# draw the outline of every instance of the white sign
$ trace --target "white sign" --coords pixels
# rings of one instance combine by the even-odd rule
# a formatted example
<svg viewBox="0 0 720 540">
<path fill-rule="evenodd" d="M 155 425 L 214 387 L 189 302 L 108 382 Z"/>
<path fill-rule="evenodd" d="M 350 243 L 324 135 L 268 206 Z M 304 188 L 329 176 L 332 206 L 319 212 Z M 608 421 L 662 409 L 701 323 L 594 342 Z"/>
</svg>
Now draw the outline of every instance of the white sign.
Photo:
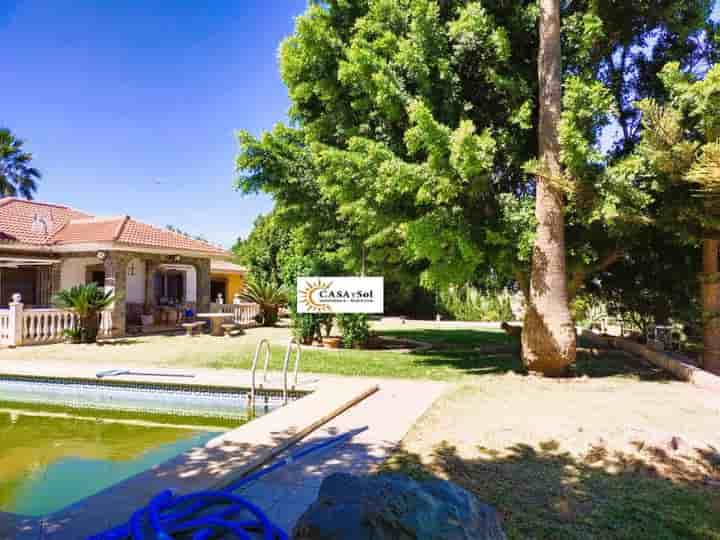
<svg viewBox="0 0 720 540">
<path fill-rule="evenodd" d="M 299 277 L 297 287 L 297 307 L 299 313 L 370 313 L 379 314 L 383 313 L 383 277 Z"/>
</svg>

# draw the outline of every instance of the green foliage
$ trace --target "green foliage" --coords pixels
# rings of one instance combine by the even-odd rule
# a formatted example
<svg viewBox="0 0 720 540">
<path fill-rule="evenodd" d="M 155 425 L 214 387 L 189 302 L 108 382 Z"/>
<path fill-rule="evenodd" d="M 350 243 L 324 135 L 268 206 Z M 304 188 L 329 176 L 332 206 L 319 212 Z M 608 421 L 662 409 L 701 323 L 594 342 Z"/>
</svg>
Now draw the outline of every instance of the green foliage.
<svg viewBox="0 0 720 540">
<path fill-rule="evenodd" d="M 471 285 L 467 284 L 460 287 L 452 287 L 440 294 L 441 307 L 452 319 L 464 321 L 508 321 L 514 319 L 511 307 L 511 295 L 506 291 L 483 291 Z"/>
<path fill-rule="evenodd" d="M 37 189 L 37 182 L 41 177 L 40 171 L 30 165 L 33 155 L 23 150 L 24 141 L 17 138 L 8 128 L 0 128 L 0 197 L 17 196 L 18 194 L 28 199 L 32 198 Z"/>
<path fill-rule="evenodd" d="M 112 291 L 106 291 L 93 282 L 88 284 L 74 286 L 59 292 L 54 298 L 54 303 L 57 307 L 73 311 L 78 316 L 78 324 L 79 336 L 84 343 L 94 343 L 97 339 L 97 335 L 99 327 L 99 313 L 112 305 L 116 298 Z M 77 336 L 72 334 L 71 338 Z"/>
<path fill-rule="evenodd" d="M 255 303 L 260 306 L 261 314 L 261 323 L 265 326 L 272 326 L 278 321 L 278 308 L 288 303 L 288 294 L 285 287 L 274 282 L 251 276 L 245 286 L 240 296 L 243 301 Z"/>
<path fill-rule="evenodd" d="M 321 336 L 321 322 L 317 314 L 303 313 L 297 313 L 293 311 L 291 314 L 292 327 L 293 335 L 304 344 L 310 344 L 315 337 Z"/>
<path fill-rule="evenodd" d="M 284 251 L 288 249 L 290 242 L 290 230 L 284 226 L 282 219 L 278 217 L 276 211 L 266 215 L 261 215 L 255 220 L 253 229 L 246 239 L 239 239 L 232 249 L 237 261 L 248 268 L 251 274 L 265 280 L 281 281 L 282 271 L 280 260 Z"/>
<path fill-rule="evenodd" d="M 335 317 L 333 314 L 315 314 L 307 313 L 301 314 L 292 309 L 291 316 L 293 335 L 303 343 L 308 344 L 315 338 L 321 338 L 324 330 L 324 336 L 329 336 L 331 332 Z"/>
<path fill-rule="evenodd" d="M 362 346 L 366 344 L 370 336 L 369 320 L 367 314 L 356 314 L 338 314 L 336 317 L 337 323 L 340 330 L 344 347 L 351 348 L 358 346 Z"/>
<path fill-rule="evenodd" d="M 525 167 L 536 159 L 538 8 L 535 2 L 400 0 L 369 0 L 362 2 L 312 2 L 280 49 L 280 70 L 291 99 L 291 127 L 279 125 L 257 138 L 241 131 L 237 186 L 243 193 L 266 192 L 274 197 L 277 211 L 291 230 L 292 257 L 308 256 L 348 273 L 380 274 L 407 298 L 420 281 L 429 288 L 456 286 L 492 273 L 501 280 L 524 278 L 530 262 L 534 225 L 534 178 Z M 679 63 L 681 70 L 664 76 L 678 79 L 685 70 L 716 59 L 715 24 L 710 21 L 710 0 L 609 3 L 582 1 L 563 3 L 564 102 L 560 129 L 567 230 L 566 241 L 571 279 L 582 284 L 601 268 L 607 254 L 632 245 L 659 217 L 658 199 L 643 160 L 633 153 L 640 134 L 638 99 L 664 99 L 666 91 L 656 75 L 671 60 Z M 600 149 L 601 131 L 611 125 L 619 129 L 611 148 Z"/>
</svg>

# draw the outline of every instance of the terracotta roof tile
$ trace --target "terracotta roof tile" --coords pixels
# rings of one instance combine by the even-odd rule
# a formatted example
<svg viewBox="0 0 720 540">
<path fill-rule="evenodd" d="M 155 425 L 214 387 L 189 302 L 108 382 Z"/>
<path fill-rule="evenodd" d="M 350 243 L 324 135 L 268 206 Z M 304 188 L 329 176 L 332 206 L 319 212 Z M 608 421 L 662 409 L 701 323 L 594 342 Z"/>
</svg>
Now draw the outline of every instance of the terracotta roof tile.
<svg viewBox="0 0 720 540">
<path fill-rule="evenodd" d="M 210 268 L 211 272 L 224 273 L 222 272 L 231 273 L 237 273 L 244 274 L 248 272 L 247 268 L 238 264 L 233 263 L 229 261 L 213 259 L 211 262 L 211 266 Z"/>
<path fill-rule="evenodd" d="M 49 239 L 70 220 L 76 218 L 89 218 L 88 214 L 64 206 L 7 197 L 0 200 L 0 241 L 42 245 L 48 244 Z"/>
<path fill-rule="evenodd" d="M 127 216 L 105 217 L 97 217 L 63 206 L 12 198 L 0 199 L 0 242 L 15 242 L 28 244 L 47 245 L 101 242 L 117 242 L 133 246 L 184 251 L 193 251 L 223 257 L 229 256 L 229 252 L 215 245 L 168 230 L 137 221 Z"/>
<path fill-rule="evenodd" d="M 230 254 L 224 249 L 204 241 L 195 239 L 169 230 L 157 227 L 138 221 L 132 219 L 128 219 L 125 224 L 116 240 L 119 242 L 134 245 L 153 247 L 195 251 L 222 256 L 227 256 Z"/>
</svg>

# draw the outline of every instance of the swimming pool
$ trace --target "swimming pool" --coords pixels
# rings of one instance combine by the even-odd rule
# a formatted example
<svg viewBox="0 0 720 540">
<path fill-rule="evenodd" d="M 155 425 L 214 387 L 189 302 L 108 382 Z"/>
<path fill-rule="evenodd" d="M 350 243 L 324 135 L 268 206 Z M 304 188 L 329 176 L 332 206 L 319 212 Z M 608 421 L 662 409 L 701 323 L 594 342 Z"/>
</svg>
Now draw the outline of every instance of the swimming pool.
<svg viewBox="0 0 720 540">
<path fill-rule="evenodd" d="M 257 406 L 249 411 L 247 397 L 242 390 L 197 388 L 186 385 L 168 385 L 129 383 L 98 384 L 91 380 L 19 379 L 0 376 L 0 511 L 30 516 L 42 516 L 59 510 L 190 449 L 204 444 L 224 431 L 238 426 L 281 405 L 281 401 L 270 395 L 260 396 Z"/>
</svg>

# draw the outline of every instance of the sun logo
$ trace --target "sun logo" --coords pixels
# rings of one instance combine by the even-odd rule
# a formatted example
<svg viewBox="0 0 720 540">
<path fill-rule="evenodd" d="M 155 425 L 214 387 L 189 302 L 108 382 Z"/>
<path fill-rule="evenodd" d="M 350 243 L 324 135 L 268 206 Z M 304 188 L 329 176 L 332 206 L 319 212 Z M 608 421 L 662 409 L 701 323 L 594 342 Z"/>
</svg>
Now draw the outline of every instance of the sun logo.
<svg viewBox="0 0 720 540">
<path fill-rule="evenodd" d="M 306 305 L 309 312 L 315 312 L 319 313 L 324 312 L 330 312 L 331 310 L 329 305 L 316 301 L 314 297 L 318 291 L 329 288 L 332 283 L 330 282 L 323 282 L 319 280 L 315 282 L 309 282 L 305 284 L 304 288 L 299 291 L 300 295 L 300 301 Z"/>
</svg>

